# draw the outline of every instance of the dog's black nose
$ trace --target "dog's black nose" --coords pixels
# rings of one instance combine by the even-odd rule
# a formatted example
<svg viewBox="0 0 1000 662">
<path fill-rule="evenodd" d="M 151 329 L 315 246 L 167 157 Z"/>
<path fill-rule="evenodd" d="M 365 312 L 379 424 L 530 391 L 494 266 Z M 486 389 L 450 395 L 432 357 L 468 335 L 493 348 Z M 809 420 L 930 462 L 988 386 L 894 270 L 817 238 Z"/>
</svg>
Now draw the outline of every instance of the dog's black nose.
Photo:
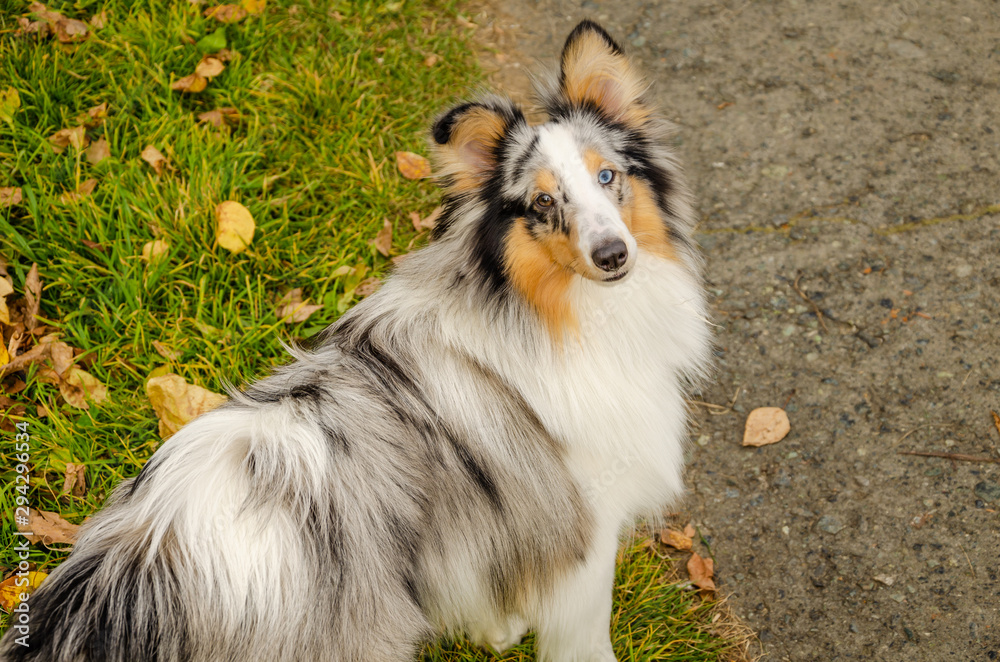
<svg viewBox="0 0 1000 662">
<path fill-rule="evenodd" d="M 592 258 L 595 264 L 601 269 L 609 272 L 614 271 L 621 267 L 627 261 L 628 255 L 628 251 L 624 242 L 620 239 L 615 239 L 598 247 L 592 254 Z"/>
</svg>

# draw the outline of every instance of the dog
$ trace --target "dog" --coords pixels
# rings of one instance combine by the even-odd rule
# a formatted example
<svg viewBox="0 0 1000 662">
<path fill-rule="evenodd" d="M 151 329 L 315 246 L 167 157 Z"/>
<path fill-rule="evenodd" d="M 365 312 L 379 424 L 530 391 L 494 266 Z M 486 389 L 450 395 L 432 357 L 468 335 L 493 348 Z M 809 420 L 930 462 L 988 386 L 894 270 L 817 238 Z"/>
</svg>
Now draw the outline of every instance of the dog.
<svg viewBox="0 0 1000 662">
<path fill-rule="evenodd" d="M 461 634 L 501 652 L 535 631 L 538 659 L 553 662 L 614 661 L 609 631 L 618 538 L 642 515 L 656 516 L 681 496 L 687 389 L 706 372 L 711 342 L 690 198 L 667 140 L 671 129 L 644 100 L 646 85 L 615 40 L 595 22 L 583 21 L 568 36 L 557 75 L 540 84 L 539 100 L 549 119 L 533 126 L 513 101 L 484 95 L 446 111 L 432 124 L 432 138 L 445 208 L 429 245 L 402 261 L 381 289 L 344 314 L 310 350 L 292 349 L 295 359 L 169 437 L 136 477 L 120 484 L 103 509 L 84 525 L 73 553 L 30 598 L 30 636 L 22 640 L 17 620 L 0 645 L 0 659 L 10 662 L 409 661 L 435 636 Z"/>
</svg>

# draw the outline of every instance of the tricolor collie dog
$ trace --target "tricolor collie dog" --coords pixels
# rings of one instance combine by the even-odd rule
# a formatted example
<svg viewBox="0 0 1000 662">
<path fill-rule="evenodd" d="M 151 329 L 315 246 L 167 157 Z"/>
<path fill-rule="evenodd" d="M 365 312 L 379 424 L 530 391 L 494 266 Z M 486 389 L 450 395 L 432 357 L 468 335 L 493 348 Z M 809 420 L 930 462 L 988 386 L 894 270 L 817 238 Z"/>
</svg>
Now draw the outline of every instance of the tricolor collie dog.
<svg viewBox="0 0 1000 662">
<path fill-rule="evenodd" d="M 120 485 L 104 509 L 85 525 L 73 553 L 31 598 L 27 639 L 16 622 L 3 641 L 0 659 L 53 662 L 412 661 L 424 642 L 454 632 L 501 651 L 534 629 L 541 661 L 614 661 L 609 628 L 618 537 L 641 515 L 658 514 L 682 493 L 682 448 L 686 433 L 685 388 L 706 364 L 710 343 L 688 194 L 664 137 L 667 127 L 643 100 L 644 84 L 616 42 L 596 24 L 584 21 L 568 36 L 559 72 L 539 94 L 549 120 L 533 127 L 510 100 L 489 95 L 444 112 L 431 129 L 446 209 L 431 244 L 403 261 L 379 291 L 353 308 L 328 330 L 318 346 L 189 424 L 162 445 L 137 477 Z"/>
</svg>

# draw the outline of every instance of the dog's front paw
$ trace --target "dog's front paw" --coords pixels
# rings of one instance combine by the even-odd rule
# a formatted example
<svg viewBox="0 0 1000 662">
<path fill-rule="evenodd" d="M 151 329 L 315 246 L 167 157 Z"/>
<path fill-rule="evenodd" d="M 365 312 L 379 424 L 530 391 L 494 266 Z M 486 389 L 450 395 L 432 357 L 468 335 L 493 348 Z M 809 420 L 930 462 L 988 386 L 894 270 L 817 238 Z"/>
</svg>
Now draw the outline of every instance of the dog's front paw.
<svg viewBox="0 0 1000 662">
<path fill-rule="evenodd" d="M 520 617 L 513 617 L 504 624 L 490 627 L 472 637 L 477 644 L 491 649 L 499 655 L 503 654 L 508 649 L 519 644 L 528 629 L 526 624 Z"/>
</svg>

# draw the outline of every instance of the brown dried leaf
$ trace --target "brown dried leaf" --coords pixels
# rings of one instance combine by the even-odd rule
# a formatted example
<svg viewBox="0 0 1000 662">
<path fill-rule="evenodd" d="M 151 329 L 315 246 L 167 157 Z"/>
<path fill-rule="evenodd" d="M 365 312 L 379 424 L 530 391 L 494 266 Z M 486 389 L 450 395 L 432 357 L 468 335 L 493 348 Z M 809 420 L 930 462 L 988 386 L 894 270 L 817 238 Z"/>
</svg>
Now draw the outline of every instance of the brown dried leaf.
<svg viewBox="0 0 1000 662">
<path fill-rule="evenodd" d="M 224 72 L 225 66 L 222 61 L 214 57 L 206 56 L 196 66 L 195 74 L 205 78 L 210 79 Z"/>
<path fill-rule="evenodd" d="M 693 540 L 697 533 L 695 528 L 692 523 L 688 523 L 685 527 L 683 531 L 684 535 Z"/>
<path fill-rule="evenodd" d="M 359 297 L 365 297 L 370 295 L 379 289 L 382 283 L 381 279 L 374 277 L 370 277 L 360 282 L 355 289 L 355 295 Z"/>
<path fill-rule="evenodd" d="M 392 245 L 393 228 L 391 222 L 387 219 L 385 219 L 381 230 L 377 233 L 376 238 L 372 241 L 377 251 L 388 258 Z"/>
<path fill-rule="evenodd" d="M 991 413 L 995 427 L 997 430 L 998 434 L 1000 434 L 1000 415 L 995 411 L 991 410 Z"/>
<path fill-rule="evenodd" d="M 22 199 L 22 189 L 19 187 L 0 187 L 0 208 L 10 207 L 21 203 Z"/>
<path fill-rule="evenodd" d="M 423 62 L 424 66 L 428 67 L 428 68 L 432 67 L 439 62 L 441 58 L 437 55 L 432 53 L 425 57 Z"/>
<path fill-rule="evenodd" d="M 62 20 L 56 21 L 53 25 L 57 39 L 62 43 L 69 43 L 83 41 L 88 36 L 89 30 L 88 25 L 81 20 L 64 18 Z"/>
<path fill-rule="evenodd" d="M 82 464 L 67 463 L 64 475 L 64 484 L 61 493 L 79 497 L 86 495 L 86 483 L 85 478 L 86 466 Z"/>
<path fill-rule="evenodd" d="M 226 397 L 212 392 L 197 385 L 189 384 L 179 375 L 170 373 L 165 375 L 152 378 L 147 381 L 146 388 L 147 395 L 159 419 L 159 432 L 162 438 L 168 437 L 194 418 L 217 407 L 226 401 Z"/>
<path fill-rule="evenodd" d="M 236 108 L 228 107 L 224 107 L 204 112 L 198 115 L 198 121 L 210 124 L 216 128 L 222 128 L 227 122 L 236 123 L 239 119 L 239 113 Z"/>
<path fill-rule="evenodd" d="M 109 145 L 106 139 L 103 137 L 91 144 L 91 146 L 85 152 L 87 160 L 94 166 L 110 156 L 110 150 Z"/>
<path fill-rule="evenodd" d="M 86 135 L 86 127 L 82 125 L 74 127 L 61 129 L 48 138 L 54 152 L 60 154 L 64 152 L 66 148 L 71 145 L 77 150 L 82 149 L 90 142 Z"/>
<path fill-rule="evenodd" d="M 66 544 L 74 545 L 80 527 L 66 521 L 57 513 L 36 510 L 32 508 L 29 512 L 28 522 L 24 525 L 21 521 L 17 523 L 18 529 L 21 533 L 30 534 L 25 536 L 32 544 L 40 542 L 47 547 Z"/>
<path fill-rule="evenodd" d="M 421 228 L 427 230 L 433 230 L 436 225 L 438 220 L 443 212 L 443 206 L 438 206 L 426 217 L 421 220 Z"/>
<path fill-rule="evenodd" d="M 205 18 L 213 18 L 224 23 L 234 23 L 239 21 L 247 16 L 247 10 L 240 6 L 231 4 L 226 4 L 209 7 L 204 12 Z"/>
<path fill-rule="evenodd" d="M 15 36 L 35 34 L 42 38 L 46 37 L 50 33 L 51 29 L 48 23 L 44 21 L 29 21 L 27 18 L 21 17 L 17 19 L 19 27 L 14 33 Z"/>
<path fill-rule="evenodd" d="M 240 203 L 233 201 L 226 201 L 217 206 L 216 211 L 217 229 L 216 238 L 219 245 L 235 254 L 244 251 L 252 242 L 255 231 L 255 222 L 249 210 Z"/>
<path fill-rule="evenodd" d="M 107 398 L 107 388 L 94 377 L 81 369 L 72 366 L 64 376 L 59 385 L 60 392 L 68 404 L 79 409 L 89 409 L 90 401 L 99 404 Z"/>
<path fill-rule="evenodd" d="M 151 145 L 148 145 L 140 154 L 141 158 L 144 160 L 153 168 L 157 175 L 161 175 L 163 171 L 169 164 L 165 156 L 157 149 Z"/>
<path fill-rule="evenodd" d="M 107 112 L 108 106 L 107 102 L 103 102 L 91 108 L 86 111 L 88 117 L 94 122 L 94 126 L 99 125 L 107 116 Z"/>
<path fill-rule="evenodd" d="M 692 538 L 681 532 L 671 529 L 665 529 L 660 531 L 660 541 L 667 545 L 683 551 L 687 551 L 692 549 Z"/>
<path fill-rule="evenodd" d="M 25 327 L 29 332 L 35 328 L 38 323 L 36 317 L 40 311 L 40 306 L 42 287 L 39 275 L 37 263 L 33 263 L 25 279 L 24 294 L 27 305 L 24 315 L 24 319 Z"/>
<path fill-rule="evenodd" d="M 102 11 L 92 16 L 88 23 L 94 28 L 97 29 L 102 29 L 106 26 L 107 22 L 107 13 L 104 9 Z"/>
<path fill-rule="evenodd" d="M 59 377 L 66 375 L 73 364 L 74 356 L 74 349 L 66 343 L 61 341 L 54 341 L 49 343 L 49 356 L 53 369 Z"/>
<path fill-rule="evenodd" d="M 687 569 L 693 584 L 704 590 L 715 591 L 716 587 L 713 580 L 714 566 L 714 561 L 710 558 L 702 558 L 697 553 L 693 553 L 687 564 Z"/>
<path fill-rule="evenodd" d="M 103 253 L 106 249 L 105 246 L 97 242 L 95 242 L 85 239 L 81 240 L 81 242 L 86 247 Z"/>
<path fill-rule="evenodd" d="M 67 203 L 76 202 L 91 194 L 98 183 L 96 179 L 90 178 L 80 184 L 79 188 L 73 192 L 64 192 L 60 197 L 60 201 L 63 203 Z"/>
<path fill-rule="evenodd" d="M 790 424 L 787 415 L 783 409 L 775 407 L 763 407 L 752 410 L 746 420 L 743 445 L 757 447 L 775 443 L 783 439 L 790 430 Z"/>
<path fill-rule="evenodd" d="M 398 151 L 395 153 L 397 161 L 397 166 L 401 174 L 406 178 L 412 180 L 426 178 L 431 175 L 431 167 L 429 161 L 424 157 L 412 152 Z"/>
</svg>

